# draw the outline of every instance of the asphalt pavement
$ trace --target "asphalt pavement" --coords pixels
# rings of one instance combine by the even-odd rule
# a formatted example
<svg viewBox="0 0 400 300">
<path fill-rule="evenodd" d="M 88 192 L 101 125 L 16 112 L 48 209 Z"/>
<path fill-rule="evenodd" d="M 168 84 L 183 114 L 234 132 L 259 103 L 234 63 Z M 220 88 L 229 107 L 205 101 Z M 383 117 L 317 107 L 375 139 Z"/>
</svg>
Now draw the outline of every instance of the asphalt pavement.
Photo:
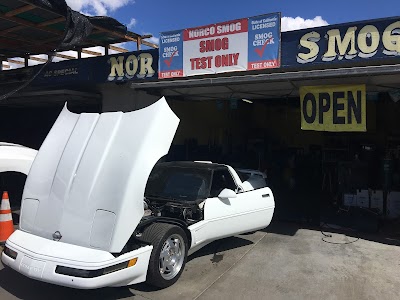
<svg viewBox="0 0 400 300">
<path fill-rule="evenodd" d="M 60 287 L 32 280 L 8 269 L 0 268 L 0 300 L 15 299 L 140 299 L 200 299 L 352 299 L 397 299 L 400 288 L 400 249 L 397 242 L 392 240 L 382 240 L 378 242 L 364 238 L 358 238 L 356 234 L 348 235 L 333 232 L 331 237 L 324 237 L 318 229 L 304 229 L 295 224 L 275 223 L 265 230 L 216 241 L 189 257 L 185 270 L 177 283 L 169 288 L 157 290 L 143 284 L 119 288 L 106 288 L 88 291 Z"/>
</svg>

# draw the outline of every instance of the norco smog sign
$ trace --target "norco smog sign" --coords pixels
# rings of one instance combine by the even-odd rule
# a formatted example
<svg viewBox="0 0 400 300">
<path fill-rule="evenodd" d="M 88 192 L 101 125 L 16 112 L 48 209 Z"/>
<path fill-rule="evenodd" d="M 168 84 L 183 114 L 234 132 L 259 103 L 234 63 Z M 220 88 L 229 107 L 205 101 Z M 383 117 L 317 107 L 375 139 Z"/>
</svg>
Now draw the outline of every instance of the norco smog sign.
<svg viewBox="0 0 400 300">
<path fill-rule="evenodd" d="M 205 74 L 212 74 L 237 71 L 257 70 L 280 67 L 280 13 L 275 13 L 253 17 L 235 20 L 182 30 L 160 33 L 160 46 L 159 79 L 189 76 Z"/>
<path fill-rule="evenodd" d="M 107 77 L 107 81 L 121 81 L 142 79 L 153 78 L 157 77 L 157 71 L 158 55 L 154 55 L 154 51 L 136 51 L 138 52 L 133 52 L 110 56 L 106 59 L 109 67 L 109 72 Z"/>
<path fill-rule="evenodd" d="M 368 59 L 378 59 L 394 57 L 400 57 L 400 18 L 389 18 L 384 20 L 375 20 L 322 27 L 285 33 L 285 42 L 283 46 L 283 65 L 288 66 L 324 63 L 332 63 L 362 61 Z"/>
</svg>

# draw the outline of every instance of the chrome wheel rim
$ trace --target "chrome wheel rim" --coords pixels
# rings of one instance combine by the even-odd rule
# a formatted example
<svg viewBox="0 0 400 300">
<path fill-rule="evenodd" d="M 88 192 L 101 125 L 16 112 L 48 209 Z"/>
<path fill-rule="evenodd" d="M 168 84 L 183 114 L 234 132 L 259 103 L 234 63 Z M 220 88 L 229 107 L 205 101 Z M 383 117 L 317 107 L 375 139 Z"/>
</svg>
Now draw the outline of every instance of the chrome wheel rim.
<svg viewBox="0 0 400 300">
<path fill-rule="evenodd" d="M 179 235 L 173 234 L 165 241 L 161 249 L 159 261 L 159 270 L 162 277 L 167 280 L 173 279 L 180 271 L 183 265 L 185 254 L 185 244 L 183 238 Z"/>
</svg>

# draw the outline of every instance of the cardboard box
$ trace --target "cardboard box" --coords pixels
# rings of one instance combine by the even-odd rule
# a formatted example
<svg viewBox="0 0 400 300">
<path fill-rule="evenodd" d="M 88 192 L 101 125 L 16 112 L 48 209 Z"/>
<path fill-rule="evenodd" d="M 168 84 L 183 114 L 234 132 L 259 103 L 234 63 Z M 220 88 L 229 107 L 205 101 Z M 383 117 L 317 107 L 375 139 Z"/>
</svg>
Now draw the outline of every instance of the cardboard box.
<svg viewBox="0 0 400 300">
<path fill-rule="evenodd" d="M 383 212 L 383 191 L 381 190 L 372 190 L 370 196 L 370 208 L 373 209 L 377 209 L 381 215 Z"/>
<path fill-rule="evenodd" d="M 355 194 L 344 194 L 343 197 L 343 205 L 346 206 L 355 206 L 357 205 L 356 196 Z"/>
<path fill-rule="evenodd" d="M 369 208 L 369 191 L 367 190 L 357 190 L 357 195 L 356 193 L 357 201 L 357 206 L 360 207 Z"/>
<path fill-rule="evenodd" d="M 394 219 L 400 217 L 400 192 L 398 191 L 392 191 L 388 193 L 387 199 L 387 203 L 386 207 L 387 209 L 386 213 L 388 218 L 390 219 Z"/>
</svg>

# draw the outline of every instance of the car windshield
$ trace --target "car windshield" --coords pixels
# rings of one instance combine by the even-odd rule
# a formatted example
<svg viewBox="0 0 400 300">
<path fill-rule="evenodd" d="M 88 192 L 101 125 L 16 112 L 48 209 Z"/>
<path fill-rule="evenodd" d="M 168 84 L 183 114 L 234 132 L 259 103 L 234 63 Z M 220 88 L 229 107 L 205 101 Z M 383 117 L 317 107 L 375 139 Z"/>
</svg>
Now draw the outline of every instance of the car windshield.
<svg viewBox="0 0 400 300">
<path fill-rule="evenodd" d="M 250 173 L 244 172 L 237 169 L 235 169 L 235 170 L 242 182 L 243 182 L 249 179 L 251 175 Z"/>
<path fill-rule="evenodd" d="M 167 200 L 177 200 L 190 201 L 200 199 L 205 199 L 209 196 L 210 190 L 210 185 L 211 171 L 207 169 L 199 169 L 186 167 L 170 166 L 155 166 L 151 173 L 146 187 L 145 194 L 146 197 L 155 197 Z"/>
</svg>

